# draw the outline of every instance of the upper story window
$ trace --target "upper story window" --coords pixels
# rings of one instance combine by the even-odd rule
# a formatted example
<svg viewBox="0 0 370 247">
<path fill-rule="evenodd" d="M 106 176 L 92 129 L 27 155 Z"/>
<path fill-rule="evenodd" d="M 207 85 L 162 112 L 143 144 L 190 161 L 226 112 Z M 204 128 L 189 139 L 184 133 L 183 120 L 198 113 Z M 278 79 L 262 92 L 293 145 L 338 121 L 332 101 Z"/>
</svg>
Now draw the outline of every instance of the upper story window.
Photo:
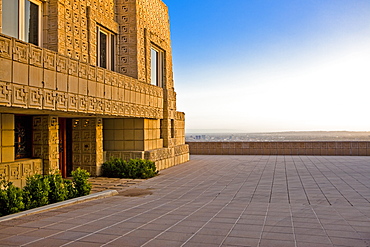
<svg viewBox="0 0 370 247">
<path fill-rule="evenodd" d="M 41 35 L 41 2 L 34 0 L 2 0 L 2 33 L 16 38 L 26 42 L 31 43 L 35 45 L 40 45 Z"/>
<path fill-rule="evenodd" d="M 103 68 L 107 69 L 114 70 L 115 63 L 114 56 L 115 39 L 115 35 L 107 30 L 99 26 L 97 28 L 97 65 Z"/>
<path fill-rule="evenodd" d="M 163 87 L 164 77 L 164 52 L 161 50 L 155 47 L 151 47 L 151 84 L 154 85 L 161 87 Z"/>
</svg>

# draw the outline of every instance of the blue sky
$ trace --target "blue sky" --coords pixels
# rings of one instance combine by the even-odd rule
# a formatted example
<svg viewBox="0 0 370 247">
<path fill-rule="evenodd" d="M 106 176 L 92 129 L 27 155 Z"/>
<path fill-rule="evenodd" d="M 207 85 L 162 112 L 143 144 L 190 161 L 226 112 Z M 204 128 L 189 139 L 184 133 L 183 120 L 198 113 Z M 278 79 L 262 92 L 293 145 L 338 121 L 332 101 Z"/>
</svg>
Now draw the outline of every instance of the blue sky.
<svg viewBox="0 0 370 247">
<path fill-rule="evenodd" d="M 175 85 L 178 96 L 178 110 L 186 112 L 186 129 L 191 132 L 196 129 L 209 131 L 254 132 L 301 130 L 370 130 L 370 0 L 231 0 L 227 1 L 215 0 L 164 0 L 168 7 L 170 13 Z"/>
</svg>

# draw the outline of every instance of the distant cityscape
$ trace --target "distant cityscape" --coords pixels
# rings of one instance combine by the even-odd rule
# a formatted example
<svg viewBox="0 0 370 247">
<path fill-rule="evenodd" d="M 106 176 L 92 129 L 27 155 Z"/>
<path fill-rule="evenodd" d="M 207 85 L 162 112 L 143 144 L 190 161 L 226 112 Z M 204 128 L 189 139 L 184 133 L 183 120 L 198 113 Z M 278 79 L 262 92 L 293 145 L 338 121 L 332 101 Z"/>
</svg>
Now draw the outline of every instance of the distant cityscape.
<svg viewBox="0 0 370 247">
<path fill-rule="evenodd" d="M 299 131 L 297 132 L 294 131 L 290 132 L 281 132 L 259 133 L 203 133 L 186 133 L 186 141 L 189 142 L 250 142 L 283 141 L 370 141 L 370 131 Z"/>
</svg>

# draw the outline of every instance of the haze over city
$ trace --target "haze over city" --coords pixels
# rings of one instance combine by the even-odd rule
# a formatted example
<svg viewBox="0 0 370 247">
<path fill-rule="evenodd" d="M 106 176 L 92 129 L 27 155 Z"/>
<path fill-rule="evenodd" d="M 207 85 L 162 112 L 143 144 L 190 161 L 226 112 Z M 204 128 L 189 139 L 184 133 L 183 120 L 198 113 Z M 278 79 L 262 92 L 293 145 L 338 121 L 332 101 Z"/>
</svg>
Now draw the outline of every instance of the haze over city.
<svg viewBox="0 0 370 247">
<path fill-rule="evenodd" d="M 274 1 L 262 0 L 234 0 L 226 2 L 219 0 L 186 1 L 164 0 L 170 11 L 175 84 L 178 94 L 178 110 L 186 112 L 186 127 L 188 131 L 205 130 L 209 132 L 250 132 L 339 130 L 356 131 L 369 131 L 370 117 L 367 110 L 370 88 L 370 1 L 366 0 L 349 1 L 345 0 L 305 0 L 301 1 L 289 0 Z"/>
</svg>

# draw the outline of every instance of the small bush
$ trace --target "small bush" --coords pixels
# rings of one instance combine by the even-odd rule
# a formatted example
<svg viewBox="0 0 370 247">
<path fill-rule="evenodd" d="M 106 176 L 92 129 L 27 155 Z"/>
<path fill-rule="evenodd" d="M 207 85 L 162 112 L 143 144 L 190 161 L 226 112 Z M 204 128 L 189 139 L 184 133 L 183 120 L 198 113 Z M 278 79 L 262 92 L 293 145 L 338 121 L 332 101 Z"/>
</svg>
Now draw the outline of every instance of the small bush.
<svg viewBox="0 0 370 247">
<path fill-rule="evenodd" d="M 102 172 L 103 176 L 110 177 L 123 178 L 127 178 L 138 179 L 136 178 L 145 179 L 150 178 L 156 176 L 158 172 L 155 165 L 152 161 L 141 159 L 132 159 L 127 162 L 119 158 L 112 158 L 110 161 L 106 162 L 102 165 Z"/>
<path fill-rule="evenodd" d="M 14 186 L 11 182 L 7 182 L 3 180 L 1 181 L 0 182 L 0 217 L 6 215 L 19 212 L 20 211 L 24 210 L 25 206 L 23 202 L 23 194 L 21 189 Z"/>
<path fill-rule="evenodd" d="M 47 177 L 50 183 L 50 190 L 48 198 L 49 198 L 49 203 L 53 203 L 62 201 L 68 199 L 68 191 L 64 180 L 59 172 L 56 173 L 47 175 L 44 177 Z"/>
<path fill-rule="evenodd" d="M 111 158 L 110 161 L 103 163 L 102 168 L 102 176 L 109 177 L 122 177 L 122 173 L 126 168 L 127 163 L 126 161 L 119 158 Z"/>
<path fill-rule="evenodd" d="M 87 171 L 79 168 L 78 168 L 74 171 L 72 171 L 73 182 L 76 192 L 76 196 L 78 197 L 87 195 L 90 193 L 92 186 L 90 182 L 88 182 L 88 179 L 90 175 Z"/>
<path fill-rule="evenodd" d="M 48 176 L 44 176 L 38 174 L 31 177 L 28 177 L 26 183 L 25 187 L 23 188 L 24 196 L 25 208 L 27 209 L 31 209 L 37 207 L 43 206 L 49 204 L 49 203 L 50 182 Z"/>
<path fill-rule="evenodd" d="M 66 195 L 66 199 L 71 199 L 77 197 L 77 192 L 74 184 L 72 180 L 66 180 L 68 179 L 64 180 L 64 185 L 66 189 L 67 193 Z"/>
</svg>

